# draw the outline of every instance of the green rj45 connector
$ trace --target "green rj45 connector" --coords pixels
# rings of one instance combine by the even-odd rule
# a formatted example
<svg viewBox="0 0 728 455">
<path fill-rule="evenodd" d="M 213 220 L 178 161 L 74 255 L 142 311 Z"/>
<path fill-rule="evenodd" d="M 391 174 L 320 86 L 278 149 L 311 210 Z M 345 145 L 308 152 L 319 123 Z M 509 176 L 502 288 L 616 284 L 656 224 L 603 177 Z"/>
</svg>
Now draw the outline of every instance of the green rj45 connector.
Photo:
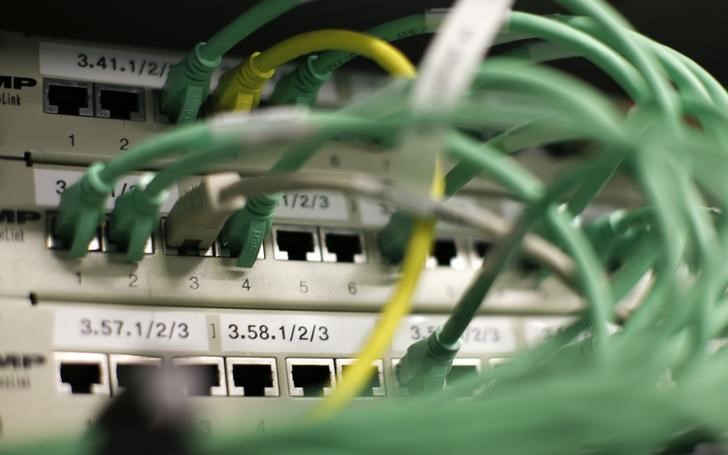
<svg viewBox="0 0 728 455">
<path fill-rule="evenodd" d="M 453 360 L 458 352 L 461 344 L 460 340 L 454 345 L 443 344 L 439 339 L 440 327 L 432 335 L 409 346 L 405 355 L 397 365 L 395 372 L 399 385 L 406 388 L 409 394 L 414 395 L 441 390 L 444 386 L 446 378 L 452 367 Z"/>
<path fill-rule="evenodd" d="M 271 232 L 273 214 L 281 197 L 280 193 L 255 197 L 248 200 L 244 209 L 238 211 L 229 218 L 225 225 L 221 234 L 222 245 L 230 250 L 231 254 L 238 255 L 237 266 L 249 268 L 255 264 L 264 239 Z"/>
<path fill-rule="evenodd" d="M 148 178 L 144 178 L 134 188 L 117 198 L 110 220 L 109 235 L 110 240 L 118 245 L 120 249 L 126 251 L 127 259 L 131 262 L 137 262 L 144 258 L 144 252 L 147 241 L 159 224 L 160 220 L 160 208 L 168 196 L 168 192 L 163 192 L 154 198 L 149 198 L 143 190 L 144 185 Z"/>
<path fill-rule="evenodd" d="M 88 251 L 88 247 L 104 217 L 104 205 L 109 193 L 113 190 L 113 186 L 104 182 L 99 176 L 104 167 L 104 163 L 96 163 L 91 165 L 85 175 L 76 183 L 66 189 L 62 195 L 57 217 L 53 229 L 54 234 L 62 242 L 64 246 L 69 248 L 69 256 L 77 258 L 85 256 Z"/>
<path fill-rule="evenodd" d="M 172 67 L 167 78 L 161 97 L 161 110 L 178 124 L 187 123 L 196 120 L 200 107 L 209 94 L 209 87 L 213 72 L 218 68 L 221 62 L 221 58 L 211 60 L 202 57 L 201 49 L 206 43 L 198 43 L 192 51 L 186 55 L 184 59 Z"/>
<path fill-rule="evenodd" d="M 323 73 L 317 72 L 314 67 L 313 63 L 317 57 L 315 54 L 307 58 L 305 63 L 298 66 L 291 72 L 283 76 L 276 84 L 275 89 L 269 100 L 271 104 L 279 105 L 296 104 L 308 106 L 313 106 L 320 89 L 331 77 L 331 72 Z"/>
</svg>

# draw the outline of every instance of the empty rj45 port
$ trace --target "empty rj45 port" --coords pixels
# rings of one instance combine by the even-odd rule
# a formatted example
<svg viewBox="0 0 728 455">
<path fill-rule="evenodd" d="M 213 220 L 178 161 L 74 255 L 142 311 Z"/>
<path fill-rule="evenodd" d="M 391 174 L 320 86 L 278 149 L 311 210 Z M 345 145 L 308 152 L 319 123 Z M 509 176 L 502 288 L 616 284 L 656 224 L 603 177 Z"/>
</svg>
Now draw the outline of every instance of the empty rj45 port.
<svg viewBox="0 0 728 455">
<path fill-rule="evenodd" d="M 276 362 L 276 358 L 240 358 L 230 357 L 226 359 L 228 388 L 230 396 L 263 397 L 272 397 L 279 396 L 279 391 Z"/>
<path fill-rule="evenodd" d="M 386 390 L 384 385 L 383 366 L 383 360 L 375 360 L 372 364 L 369 384 L 361 392 L 360 396 L 365 397 L 377 397 L 386 395 Z M 348 370 L 355 361 L 355 359 L 337 359 L 336 363 L 338 379 L 341 384 Z"/>
<path fill-rule="evenodd" d="M 326 262 L 351 263 L 362 263 L 366 262 L 366 256 L 364 252 L 364 247 L 363 234 L 349 231 L 331 231 L 322 229 L 323 259 Z"/>
<path fill-rule="evenodd" d="M 482 363 L 480 359 L 454 359 L 451 369 L 446 378 L 445 383 L 446 387 L 451 387 L 476 376 L 480 373 Z M 474 394 L 477 388 L 477 385 L 472 388 L 461 388 L 462 394 L 464 396 L 470 396 Z"/>
<path fill-rule="evenodd" d="M 160 358 L 131 355 L 121 355 L 113 354 L 109 356 L 111 384 L 112 393 L 115 395 L 119 394 L 132 385 L 145 380 L 145 378 L 160 368 L 161 362 Z"/>
<path fill-rule="evenodd" d="M 321 254 L 318 241 L 318 236 L 315 228 L 306 227 L 280 226 L 273 226 L 274 252 L 274 257 L 278 260 L 305 261 L 321 261 Z"/>
<path fill-rule="evenodd" d="M 528 257 L 523 256 L 517 259 L 516 266 L 517 270 L 523 275 L 528 275 L 532 274 L 538 270 L 539 270 L 540 266 L 537 262 L 532 259 Z"/>
<path fill-rule="evenodd" d="M 329 395 L 335 386 L 334 359 L 286 359 L 290 395 L 296 397 L 319 397 Z"/>
<path fill-rule="evenodd" d="M 66 394 L 95 395 L 110 395 L 109 378 L 107 360 L 105 354 L 90 353 L 56 352 L 54 356 L 56 365 L 57 385 L 58 392 Z"/>
<path fill-rule="evenodd" d="M 472 244 L 472 262 L 474 267 L 480 268 L 486 256 L 491 249 L 493 244 L 491 242 L 484 240 L 475 240 Z"/>
<path fill-rule="evenodd" d="M 94 88 L 95 98 L 96 116 L 102 118 L 138 121 L 145 121 L 145 111 L 144 88 L 101 84 L 95 84 Z"/>
<path fill-rule="evenodd" d="M 79 116 L 93 116 L 93 92 L 91 83 L 58 79 L 49 79 L 47 78 L 43 80 L 43 112 L 51 114 L 57 114 Z"/>
<path fill-rule="evenodd" d="M 222 357 L 202 356 L 194 357 L 178 358 L 174 359 L 175 368 L 184 375 L 185 389 L 186 394 L 190 396 L 223 396 L 227 395 L 227 391 L 224 370 L 224 361 Z"/>
<path fill-rule="evenodd" d="M 456 240 L 452 238 L 437 238 L 433 244 L 431 254 L 427 261 L 427 265 L 429 268 L 440 267 L 449 267 L 457 269 L 463 269 L 465 265 L 464 259 L 460 253 L 460 249 Z"/>
<path fill-rule="evenodd" d="M 458 382 L 476 375 L 480 372 L 481 366 L 481 359 L 454 359 L 451 370 L 450 371 L 446 378 L 446 384 L 451 385 Z"/>
</svg>

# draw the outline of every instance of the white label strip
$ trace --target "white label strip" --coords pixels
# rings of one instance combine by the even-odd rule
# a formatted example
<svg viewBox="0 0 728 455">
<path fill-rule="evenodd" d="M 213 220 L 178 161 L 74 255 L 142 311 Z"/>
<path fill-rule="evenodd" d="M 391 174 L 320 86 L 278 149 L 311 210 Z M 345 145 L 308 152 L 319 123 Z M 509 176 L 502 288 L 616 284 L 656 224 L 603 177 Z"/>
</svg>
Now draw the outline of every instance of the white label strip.
<svg viewBox="0 0 728 455">
<path fill-rule="evenodd" d="M 170 68 L 182 58 L 182 54 L 174 56 L 149 53 L 134 52 L 77 45 L 72 45 L 44 42 L 40 42 L 40 72 L 44 75 L 148 87 L 153 88 L 162 88 Z"/>
<path fill-rule="evenodd" d="M 434 112 L 452 108 L 463 96 L 469 87 L 485 51 L 493 42 L 514 0 L 458 0 L 447 15 L 422 60 L 419 76 L 414 85 L 410 99 L 410 104 L 415 112 Z M 422 189 L 429 187 L 438 152 L 442 149 L 444 140 L 444 130 L 439 128 L 424 134 L 410 134 L 392 164 L 392 169 L 397 171 L 416 187 Z"/>
<path fill-rule="evenodd" d="M 47 76 L 54 76 L 74 79 L 153 88 L 162 88 L 171 67 L 183 58 L 182 53 L 164 53 L 134 52 L 115 49 L 93 47 L 82 45 L 41 42 L 39 51 L 40 73 Z M 241 59 L 231 59 L 225 58 L 218 69 L 213 74 L 211 80 L 211 88 L 215 88 L 221 74 L 239 63 Z M 273 83 L 265 86 L 264 96 L 269 96 Z"/>
<path fill-rule="evenodd" d="M 375 201 L 369 198 L 361 197 L 357 199 L 357 206 L 360 216 L 361 223 L 366 227 L 383 227 L 388 223 L 392 215 L 397 210 L 390 205 L 380 201 Z M 438 229 L 446 230 L 450 231 L 458 229 L 462 229 L 463 226 L 447 222 L 438 222 Z M 478 209 L 475 201 L 469 198 L 462 197 L 458 197 L 459 205 L 472 205 L 473 209 Z"/>
<path fill-rule="evenodd" d="M 563 318 L 545 317 L 543 318 L 528 318 L 524 320 L 524 331 L 526 344 L 529 346 L 535 345 L 553 336 L 561 330 L 565 328 L 575 320 L 572 318 Z"/>
<path fill-rule="evenodd" d="M 541 318 L 528 318 L 524 320 L 524 324 L 525 340 L 528 346 L 533 346 L 555 335 L 566 328 L 575 321 L 575 318 L 561 317 L 545 317 Z M 613 335 L 619 332 L 621 329 L 617 324 L 608 323 L 607 330 L 609 335 Z M 588 338 L 591 334 L 591 330 L 586 330 L 576 337 L 574 341 L 582 341 Z"/>
<path fill-rule="evenodd" d="M 376 317 L 367 315 L 350 316 L 281 314 L 247 312 L 243 314 L 224 314 L 220 315 L 222 347 L 224 352 L 245 353 L 283 353 L 287 352 L 336 355 L 352 355 L 356 354 L 375 325 Z"/>
<path fill-rule="evenodd" d="M 349 213 L 345 196 L 341 193 L 329 191 L 302 191 L 294 192 L 284 193 L 275 213 L 275 218 L 286 218 L 316 220 L 339 220 L 344 221 L 349 219 Z"/>
<path fill-rule="evenodd" d="M 358 208 L 362 225 L 369 227 L 381 227 L 387 224 L 395 209 L 386 203 L 377 201 L 367 198 L 358 198 Z"/>
<path fill-rule="evenodd" d="M 176 351 L 205 352 L 209 350 L 206 317 L 204 313 L 172 311 L 150 311 L 98 309 L 83 307 L 73 307 L 56 309 L 53 338 L 55 347 L 61 349 L 90 349 L 94 350 L 113 349 L 120 349 L 132 351 Z"/>
<path fill-rule="evenodd" d="M 512 5 L 513 0 L 458 0 L 443 21 L 438 33 L 429 47 L 420 66 L 420 74 L 414 87 L 411 101 L 414 108 L 419 111 L 426 110 L 434 110 L 451 107 L 462 97 L 469 86 L 485 51 L 489 48 L 495 39 Z"/>
<path fill-rule="evenodd" d="M 505 353 L 514 352 L 517 346 L 513 319 L 505 317 L 487 317 L 475 317 L 463 336 L 463 342 L 460 352 L 466 354 L 478 354 Z M 446 321 L 446 316 L 410 316 L 405 321 L 401 328 L 395 335 L 392 348 L 396 351 L 404 352 L 410 344 L 423 339 L 431 334 Z"/>
<path fill-rule="evenodd" d="M 40 168 L 36 167 L 34 170 L 34 178 L 35 198 L 36 204 L 40 206 L 57 207 L 60 202 L 60 197 L 64 190 L 69 187 L 83 176 L 83 172 L 75 170 L 65 170 Z M 113 209 L 115 199 L 129 190 L 139 181 L 140 176 L 136 175 L 133 175 L 124 177 L 118 181 L 112 193 L 106 202 L 106 208 L 109 210 Z M 178 191 L 176 186 L 169 189 L 169 196 L 161 208 L 161 212 L 169 212 L 178 198 Z"/>
</svg>

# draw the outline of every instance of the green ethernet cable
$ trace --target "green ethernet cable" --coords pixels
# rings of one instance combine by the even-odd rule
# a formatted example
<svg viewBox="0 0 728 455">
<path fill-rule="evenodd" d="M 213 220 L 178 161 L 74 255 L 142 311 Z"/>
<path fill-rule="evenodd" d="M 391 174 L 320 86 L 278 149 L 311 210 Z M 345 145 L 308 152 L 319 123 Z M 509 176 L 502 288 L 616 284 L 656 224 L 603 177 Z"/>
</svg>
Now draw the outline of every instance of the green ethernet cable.
<svg viewBox="0 0 728 455">
<path fill-rule="evenodd" d="M 717 136 L 676 122 L 660 110 L 644 109 L 640 122 L 650 125 L 649 135 L 635 130 L 635 118 L 618 122 L 619 133 L 630 150 L 621 167 L 643 192 L 649 213 L 645 235 L 625 238 L 628 255 L 623 267 L 611 277 L 612 296 L 600 289 L 607 277 L 598 265 L 598 259 L 566 212 L 559 212 L 570 230 L 577 232 L 577 244 L 561 243 L 571 254 L 576 250 L 582 278 L 592 282 L 605 307 L 613 305 L 651 268 L 653 281 L 640 305 L 628 314 L 623 329 L 611 337 L 591 336 L 593 322 L 609 319 L 596 318 L 593 298 L 587 298 L 588 310 L 571 326 L 543 344 L 516 355 L 510 362 L 446 390 L 397 401 L 379 400 L 367 406 L 350 407 L 329 420 L 295 422 L 264 434 L 218 434 L 197 446 L 202 453 L 219 454 L 250 452 L 275 455 L 288 454 L 388 453 L 405 449 L 414 453 L 466 453 L 487 450 L 504 454 L 607 453 L 667 453 L 677 441 L 724 441 L 728 426 L 727 385 L 728 351 L 711 352 L 704 341 L 724 334 L 728 323 L 728 301 L 723 297 L 728 278 L 728 266 L 713 261 L 728 254 L 728 224 L 722 214 L 728 200 L 726 149 Z M 680 96 L 677 113 L 698 112 L 713 123 L 715 130 L 728 125 L 720 103 L 725 91 L 683 58 L 675 55 L 701 82 L 711 99 Z M 76 453 L 84 447 L 75 442 L 16 450 L 9 453 Z M 721 212 L 712 218 L 701 214 L 704 193 Z M 540 208 L 538 197 L 526 201 L 526 212 Z M 467 400 L 454 398 L 474 389 L 481 395 Z M 610 164 L 611 147 L 604 146 L 599 154 Z M 605 171 L 594 163 L 584 162 L 578 173 L 593 163 L 596 176 Z M 663 380 L 666 370 L 677 372 L 672 381 Z M 640 43 L 632 32 L 625 39 Z M 542 191 L 556 191 L 549 184 Z M 587 189 L 576 185 L 577 194 Z M 567 125 L 564 135 L 576 125 Z"/>
<path fill-rule="evenodd" d="M 342 131 L 349 130 L 356 133 L 390 127 L 379 122 L 324 112 L 306 113 L 300 110 L 277 110 L 273 109 L 259 114 L 229 114 L 209 121 L 182 126 L 155 137 L 106 163 L 97 163 L 91 166 L 82 178 L 62 194 L 54 229 L 54 233 L 69 250 L 70 257 L 83 257 L 87 252 L 87 247 L 104 215 L 104 204 L 117 180 L 124 175 L 174 154 L 184 147 L 190 150 L 220 150 L 221 158 L 234 159 L 241 149 L 247 149 L 264 142 L 281 139 L 283 130 L 291 139 L 304 137 L 318 130 L 336 126 Z M 141 201 L 136 194 L 126 193 L 125 203 L 120 204 L 128 211 L 143 219 L 153 219 L 160 203 L 160 193 Z M 128 237 L 116 237 L 120 239 L 132 239 L 131 232 Z M 132 231 L 134 224 L 125 224 Z M 132 235 L 137 241 L 140 235 Z M 145 222 L 147 228 L 151 223 Z M 186 170 L 191 172 L 196 168 Z"/>
<path fill-rule="evenodd" d="M 112 238 L 119 239 L 122 246 L 127 251 L 128 260 L 137 261 L 142 258 L 145 239 L 150 235 L 159 219 L 160 196 L 164 190 L 184 176 L 197 172 L 228 154 L 199 152 L 180 160 L 157 175 L 146 188 L 135 188 L 118 199 L 113 213 L 111 230 Z M 553 82 L 543 83 L 527 71 L 521 71 L 523 76 L 510 76 L 515 63 L 495 60 L 486 68 L 483 78 L 491 77 L 507 85 L 513 84 L 524 93 L 533 92 L 537 95 L 543 93 L 548 100 L 558 97 L 562 109 L 572 112 L 572 121 L 579 122 L 582 132 L 615 141 L 620 137 L 619 131 L 614 129 L 601 110 L 594 108 L 602 104 L 601 100 L 592 96 L 588 92 L 559 89 Z M 294 169 L 298 166 L 289 166 L 288 159 L 299 159 L 316 150 L 329 139 L 330 134 L 326 133 L 312 139 L 313 147 L 310 142 L 304 142 L 294 150 L 304 149 L 306 153 L 289 155 L 274 168 L 278 171 Z M 241 211 L 248 217 L 270 220 L 276 199 L 272 197 L 267 200 L 258 197 L 250 209 Z M 251 238 L 262 239 L 266 233 L 265 229 L 270 227 L 270 221 L 247 225 L 251 228 L 258 226 Z M 255 248 L 249 248 L 246 258 L 257 257 L 259 242 Z M 223 230 L 223 241 L 226 247 L 231 247 L 225 240 L 225 234 L 230 232 L 229 227 Z M 235 224 L 234 234 L 241 228 L 240 224 Z M 146 209 L 156 204 L 157 210 Z M 587 106 L 589 102 L 594 103 L 593 107 Z M 593 126 L 588 122 L 593 118 Z M 497 72 L 500 66 L 505 67 Z M 238 262 L 243 266 L 250 265 Z M 266 211 L 260 210 L 261 205 Z"/>
<path fill-rule="evenodd" d="M 519 37 L 534 36 L 551 40 L 585 55 L 614 77 L 635 100 L 646 100 L 650 95 L 639 73 L 617 53 L 589 35 L 554 20 L 523 13 L 514 12 L 510 15 L 507 30 Z M 239 266 L 251 267 L 257 258 L 257 247 L 249 248 L 244 243 L 244 239 L 252 237 L 248 231 L 255 231 L 255 239 L 269 232 L 273 213 L 278 200 L 275 194 L 256 198 L 249 208 L 234 215 L 224 229 L 223 240 L 239 257 Z M 381 251 L 392 263 L 401 259 L 402 249 L 409 231 L 410 222 L 405 215 L 396 214 L 379 238 Z M 401 31 L 395 34 L 394 30 L 411 30 L 428 31 L 423 14 L 388 23 L 369 31 L 385 39 L 401 36 Z M 303 144 L 294 152 L 284 155 L 271 171 L 292 170 L 302 165 L 327 139 L 321 138 L 318 142 L 314 140 L 309 146 Z M 273 97 L 272 102 L 285 102 L 291 97 L 312 103 L 319 86 L 311 85 L 301 88 L 301 83 L 283 83 L 279 97 Z M 336 68 L 338 64 L 345 61 L 350 55 L 339 53 L 323 53 L 319 64 L 326 67 L 329 72 Z M 301 72 L 309 71 L 317 61 L 310 60 L 290 75 L 289 81 L 299 78 Z M 304 79 L 311 81 L 315 80 L 307 75 Z"/>
<path fill-rule="evenodd" d="M 210 81 L 215 70 L 219 67 L 223 55 L 233 48 L 236 44 L 267 23 L 279 16 L 301 4 L 312 0 L 263 0 L 253 6 L 205 42 L 198 43 L 182 60 L 171 68 L 162 92 L 161 103 L 161 110 L 177 123 L 188 123 L 196 120 L 200 106 L 208 96 Z"/>
<path fill-rule="evenodd" d="M 513 12 L 510 17 L 507 28 L 525 37 L 537 37 L 549 39 L 547 43 L 537 44 L 571 50 L 589 59 L 613 77 L 635 101 L 651 99 L 649 92 L 645 93 L 644 81 L 634 68 L 618 54 L 587 33 L 593 32 L 596 26 L 586 18 L 574 18 L 565 21 L 583 32 L 574 35 L 575 29 L 560 27 L 557 21 L 519 12 Z M 633 36 L 649 46 L 658 56 L 670 75 L 678 82 L 678 86 L 689 96 L 697 93 L 703 101 L 703 96 L 709 84 L 713 92 L 725 95 L 725 91 L 715 84 L 714 80 L 696 65 L 692 70 L 706 86 L 696 84 L 696 80 L 685 73 L 684 61 L 688 59 L 673 51 L 669 52 L 662 46 L 651 41 L 633 31 Z M 401 244 L 407 236 L 409 221 L 406 215 L 396 212 L 379 237 L 380 250 L 392 262 L 397 262 L 401 256 Z M 458 164 L 447 177 L 446 194 L 453 194 L 461 188 L 471 179 L 477 175 L 465 165 Z M 535 58 L 525 47 L 509 54 L 518 57 Z M 559 54 L 552 51 L 547 51 L 536 55 L 549 58 Z M 720 128 L 714 128 L 708 123 L 709 128 L 720 131 Z M 510 148 L 507 150 L 520 150 L 517 148 Z"/>
</svg>

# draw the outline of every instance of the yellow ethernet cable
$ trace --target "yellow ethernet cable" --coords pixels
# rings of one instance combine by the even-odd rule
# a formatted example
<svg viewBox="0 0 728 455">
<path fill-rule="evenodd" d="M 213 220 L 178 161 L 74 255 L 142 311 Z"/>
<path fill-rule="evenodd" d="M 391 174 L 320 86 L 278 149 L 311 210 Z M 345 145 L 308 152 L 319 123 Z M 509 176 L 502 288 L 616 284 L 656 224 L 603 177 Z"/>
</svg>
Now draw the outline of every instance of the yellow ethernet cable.
<svg viewBox="0 0 728 455">
<path fill-rule="evenodd" d="M 301 56 L 326 50 L 336 50 L 356 53 L 372 60 L 391 75 L 397 77 L 413 77 L 416 69 L 399 50 L 384 40 L 362 33 L 346 30 L 326 29 L 317 31 L 303 33 L 287 39 L 262 52 L 253 53 L 246 61 L 223 74 L 215 93 L 214 103 L 216 110 L 250 110 L 256 107 L 260 101 L 261 92 L 265 84 L 274 74 L 277 67 Z"/>
<path fill-rule="evenodd" d="M 260 93 L 266 81 L 272 77 L 277 67 L 291 60 L 310 53 L 326 50 L 338 50 L 352 52 L 368 57 L 393 76 L 410 78 L 415 76 L 416 70 L 409 60 L 397 49 L 381 39 L 357 32 L 342 30 L 322 30 L 301 34 L 285 40 L 261 53 L 253 53 L 246 62 L 222 75 L 216 94 L 216 105 L 217 109 L 250 110 L 260 102 Z M 403 264 L 401 277 L 389 301 L 384 307 L 378 322 L 354 364 L 348 368 L 346 376 L 320 409 L 318 415 L 324 417 L 340 409 L 360 392 L 370 379 L 370 364 L 385 353 L 404 316 L 410 312 L 411 300 L 426 260 L 429 255 L 434 234 L 434 219 L 415 220 L 413 232 L 408 244 Z M 438 161 L 433 177 L 432 194 L 439 199 L 444 191 L 441 168 Z"/>
<path fill-rule="evenodd" d="M 410 311 L 412 297 L 414 293 L 426 260 L 430 253 L 435 224 L 434 219 L 416 219 L 414 224 L 402 265 L 402 275 L 390 299 L 384 307 L 377 324 L 359 354 L 355 363 L 348 367 L 340 383 L 317 411 L 316 416 L 322 418 L 327 417 L 339 410 L 360 393 L 370 380 L 372 363 L 386 353 L 393 337 L 402 320 Z M 432 196 L 439 199 L 444 194 L 444 181 L 438 159 L 435 166 L 431 191 Z"/>
</svg>

